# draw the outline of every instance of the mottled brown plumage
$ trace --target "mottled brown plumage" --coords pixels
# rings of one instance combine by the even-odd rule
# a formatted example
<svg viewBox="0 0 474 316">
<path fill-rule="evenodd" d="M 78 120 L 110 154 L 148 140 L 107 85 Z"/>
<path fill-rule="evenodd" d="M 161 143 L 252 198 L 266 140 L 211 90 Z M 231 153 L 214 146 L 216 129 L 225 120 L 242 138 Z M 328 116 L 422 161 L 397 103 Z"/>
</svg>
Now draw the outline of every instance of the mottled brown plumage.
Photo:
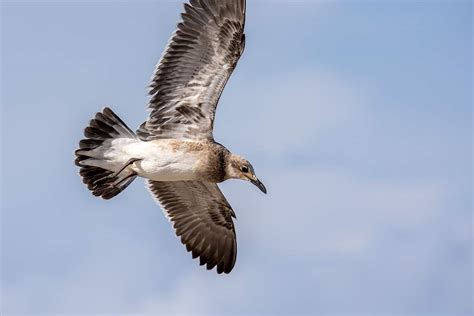
<svg viewBox="0 0 474 316">
<path fill-rule="evenodd" d="M 207 162 L 205 165 L 205 170 L 202 175 L 204 179 L 210 182 L 214 183 L 218 183 L 222 182 L 226 179 L 226 175 L 227 164 L 229 160 L 229 156 L 231 155 L 230 151 L 220 144 L 213 142 L 209 144 L 208 150 L 204 154 L 208 156 L 202 160 Z"/>
<path fill-rule="evenodd" d="M 80 173 L 84 182 L 95 195 L 108 199 L 122 192 L 137 176 L 146 178 L 151 192 L 171 221 L 181 241 L 192 254 L 193 258 L 199 257 L 201 265 L 206 265 L 209 270 L 217 266 L 217 273 L 228 273 L 234 268 L 237 252 L 237 246 L 234 223 L 235 213 L 216 184 L 229 179 L 240 179 L 252 182 L 266 194 L 266 189 L 256 176 L 252 165 L 245 159 L 233 154 L 222 145 L 214 141 L 213 129 L 216 107 L 222 92 L 244 50 L 245 0 L 190 0 L 190 4 L 185 4 L 185 11 L 179 24 L 157 66 L 150 83 L 149 118 L 138 128 L 136 135 L 108 107 L 98 113 L 85 130 L 85 136 L 76 152 L 76 163 L 81 169 Z"/>
<path fill-rule="evenodd" d="M 165 211 L 181 241 L 192 254 L 193 258 L 200 257 L 200 265 L 206 264 L 208 270 L 217 266 L 217 273 L 229 273 L 235 264 L 237 249 L 235 230 L 232 219 L 235 215 L 231 207 L 215 183 L 200 181 L 186 181 L 170 182 L 148 181 L 150 192 L 154 194 L 157 200 Z"/>
<path fill-rule="evenodd" d="M 216 106 L 226 83 L 234 70 L 245 46 L 244 26 L 245 22 L 245 0 L 194 0 L 185 5 L 185 12 L 181 15 L 182 19 L 154 72 L 150 85 L 150 91 L 151 99 L 149 104 L 150 114 L 149 119 L 141 125 L 137 133 L 142 140 L 148 140 L 168 138 L 206 139 L 213 140 L 213 124 Z"/>
</svg>

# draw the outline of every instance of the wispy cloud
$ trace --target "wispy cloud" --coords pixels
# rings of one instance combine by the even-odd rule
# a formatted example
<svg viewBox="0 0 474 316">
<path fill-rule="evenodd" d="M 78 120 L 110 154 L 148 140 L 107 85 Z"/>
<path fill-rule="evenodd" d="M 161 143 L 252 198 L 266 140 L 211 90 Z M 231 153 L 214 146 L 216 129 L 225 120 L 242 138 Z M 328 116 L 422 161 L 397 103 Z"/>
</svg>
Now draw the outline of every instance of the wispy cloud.
<svg viewBox="0 0 474 316">
<path fill-rule="evenodd" d="M 458 92 L 468 81 L 433 76 L 418 69 L 412 55 L 405 57 L 393 50 L 392 37 L 406 44 L 403 52 L 425 53 L 415 38 L 434 44 L 451 43 L 422 64 L 453 69 L 446 62 L 452 54 L 448 47 L 462 47 L 467 39 L 459 36 L 457 8 L 433 6 L 430 10 L 393 11 L 394 6 L 353 5 L 273 2 L 254 2 L 249 13 L 247 50 L 223 95 L 216 119 L 216 138 L 231 149 L 250 158 L 270 192 L 266 197 L 248 183 L 234 181 L 220 185 L 236 211 L 239 251 L 237 264 L 231 275 L 219 276 L 198 266 L 175 237 L 171 227 L 139 180 L 110 202 L 92 198 L 80 182 L 72 162 L 72 151 L 88 118 L 108 100 L 132 127 L 145 117 L 145 82 L 155 57 L 156 41 L 167 41 L 169 30 L 156 30 L 156 16 L 163 16 L 163 25 L 175 22 L 176 7 L 146 2 L 138 5 L 14 7 L 6 19 L 2 88 L 6 87 L 2 102 L 2 173 L 2 313 L 7 314 L 125 314 L 161 315 L 364 314 L 459 314 L 472 312 L 472 179 L 469 173 L 471 137 L 465 135 L 470 107 L 461 102 L 456 108 L 444 101 L 452 94 L 467 103 L 470 90 Z M 404 57 L 415 74 L 382 73 L 379 53 L 403 65 Z M 424 24 L 401 36 L 397 29 L 408 20 L 412 26 L 422 19 Z M 348 51 L 344 41 L 362 43 Z M 430 81 L 429 92 L 418 83 L 426 79 Z M 445 17 L 442 29 L 437 28 L 439 17 Z M 426 97 L 439 92 L 441 101 Z M 146 58 L 134 58 L 143 50 Z M 402 93 L 409 86 L 410 95 Z M 104 27 L 104 16 L 110 18 Z"/>
</svg>

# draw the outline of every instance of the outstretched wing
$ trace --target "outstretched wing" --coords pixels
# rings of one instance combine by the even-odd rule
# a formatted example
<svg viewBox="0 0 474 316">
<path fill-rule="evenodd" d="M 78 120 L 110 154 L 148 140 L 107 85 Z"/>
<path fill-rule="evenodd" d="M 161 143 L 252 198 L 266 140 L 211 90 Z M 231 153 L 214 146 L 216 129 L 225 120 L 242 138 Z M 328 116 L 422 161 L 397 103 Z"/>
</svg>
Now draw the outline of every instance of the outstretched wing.
<svg viewBox="0 0 474 316">
<path fill-rule="evenodd" d="M 192 254 L 193 258 L 200 257 L 200 265 L 207 264 L 208 271 L 217 266 L 217 273 L 230 273 L 235 263 L 237 251 L 236 238 L 232 217 L 236 218 L 233 210 L 216 184 L 207 182 L 191 181 L 163 182 L 148 180 L 149 188 L 172 223 L 177 235 L 181 238 L 181 241 Z"/>
<path fill-rule="evenodd" d="M 141 140 L 150 140 L 164 138 L 189 139 L 213 139 L 213 123 L 216 107 L 221 94 L 244 49 L 245 40 L 244 33 L 245 11 L 245 0 L 191 0 L 190 4 L 185 4 L 185 12 L 161 59 L 156 68 L 150 84 L 150 91 L 151 99 L 148 107 L 151 111 L 148 120 L 142 124 L 137 132 Z"/>
</svg>

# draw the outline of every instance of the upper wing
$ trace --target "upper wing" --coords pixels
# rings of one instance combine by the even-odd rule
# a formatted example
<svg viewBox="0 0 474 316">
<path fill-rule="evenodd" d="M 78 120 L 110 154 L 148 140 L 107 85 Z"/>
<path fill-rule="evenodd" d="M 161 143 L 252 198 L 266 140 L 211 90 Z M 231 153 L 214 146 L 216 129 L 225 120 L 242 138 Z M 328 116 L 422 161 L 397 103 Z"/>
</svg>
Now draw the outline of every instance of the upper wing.
<svg viewBox="0 0 474 316">
<path fill-rule="evenodd" d="M 137 133 L 142 140 L 149 140 L 163 138 L 202 139 L 213 139 L 212 133 L 215 110 L 222 91 L 237 63 L 244 49 L 245 41 L 244 31 L 245 13 L 245 0 L 191 0 L 189 5 L 185 3 L 185 11 L 182 15 L 182 20 L 168 45 L 155 71 L 150 84 L 150 91 L 151 99 L 149 105 L 151 112 L 147 121 L 141 125 Z"/>
<path fill-rule="evenodd" d="M 230 273 L 235 263 L 237 251 L 236 236 L 232 219 L 235 215 L 231 207 L 216 184 L 198 181 L 187 181 L 163 182 L 148 180 L 149 188 L 173 224 L 177 235 L 181 237 L 181 242 L 186 245 L 187 250 L 192 252 L 193 258 L 200 257 L 200 265 L 206 264 L 209 270 L 217 266 L 217 273 Z"/>
</svg>

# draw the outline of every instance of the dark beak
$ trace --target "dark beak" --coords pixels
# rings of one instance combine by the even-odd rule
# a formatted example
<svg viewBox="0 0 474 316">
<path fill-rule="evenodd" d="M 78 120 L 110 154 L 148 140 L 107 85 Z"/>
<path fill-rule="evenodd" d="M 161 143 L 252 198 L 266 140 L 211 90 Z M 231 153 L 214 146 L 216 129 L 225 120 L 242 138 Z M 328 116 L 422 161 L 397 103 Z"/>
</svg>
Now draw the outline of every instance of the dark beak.
<svg viewBox="0 0 474 316">
<path fill-rule="evenodd" d="M 267 192 L 267 191 L 264 185 L 259 179 L 255 177 L 255 179 L 250 179 L 251 184 L 252 183 L 259 188 L 262 192 L 266 194 Z"/>
</svg>

